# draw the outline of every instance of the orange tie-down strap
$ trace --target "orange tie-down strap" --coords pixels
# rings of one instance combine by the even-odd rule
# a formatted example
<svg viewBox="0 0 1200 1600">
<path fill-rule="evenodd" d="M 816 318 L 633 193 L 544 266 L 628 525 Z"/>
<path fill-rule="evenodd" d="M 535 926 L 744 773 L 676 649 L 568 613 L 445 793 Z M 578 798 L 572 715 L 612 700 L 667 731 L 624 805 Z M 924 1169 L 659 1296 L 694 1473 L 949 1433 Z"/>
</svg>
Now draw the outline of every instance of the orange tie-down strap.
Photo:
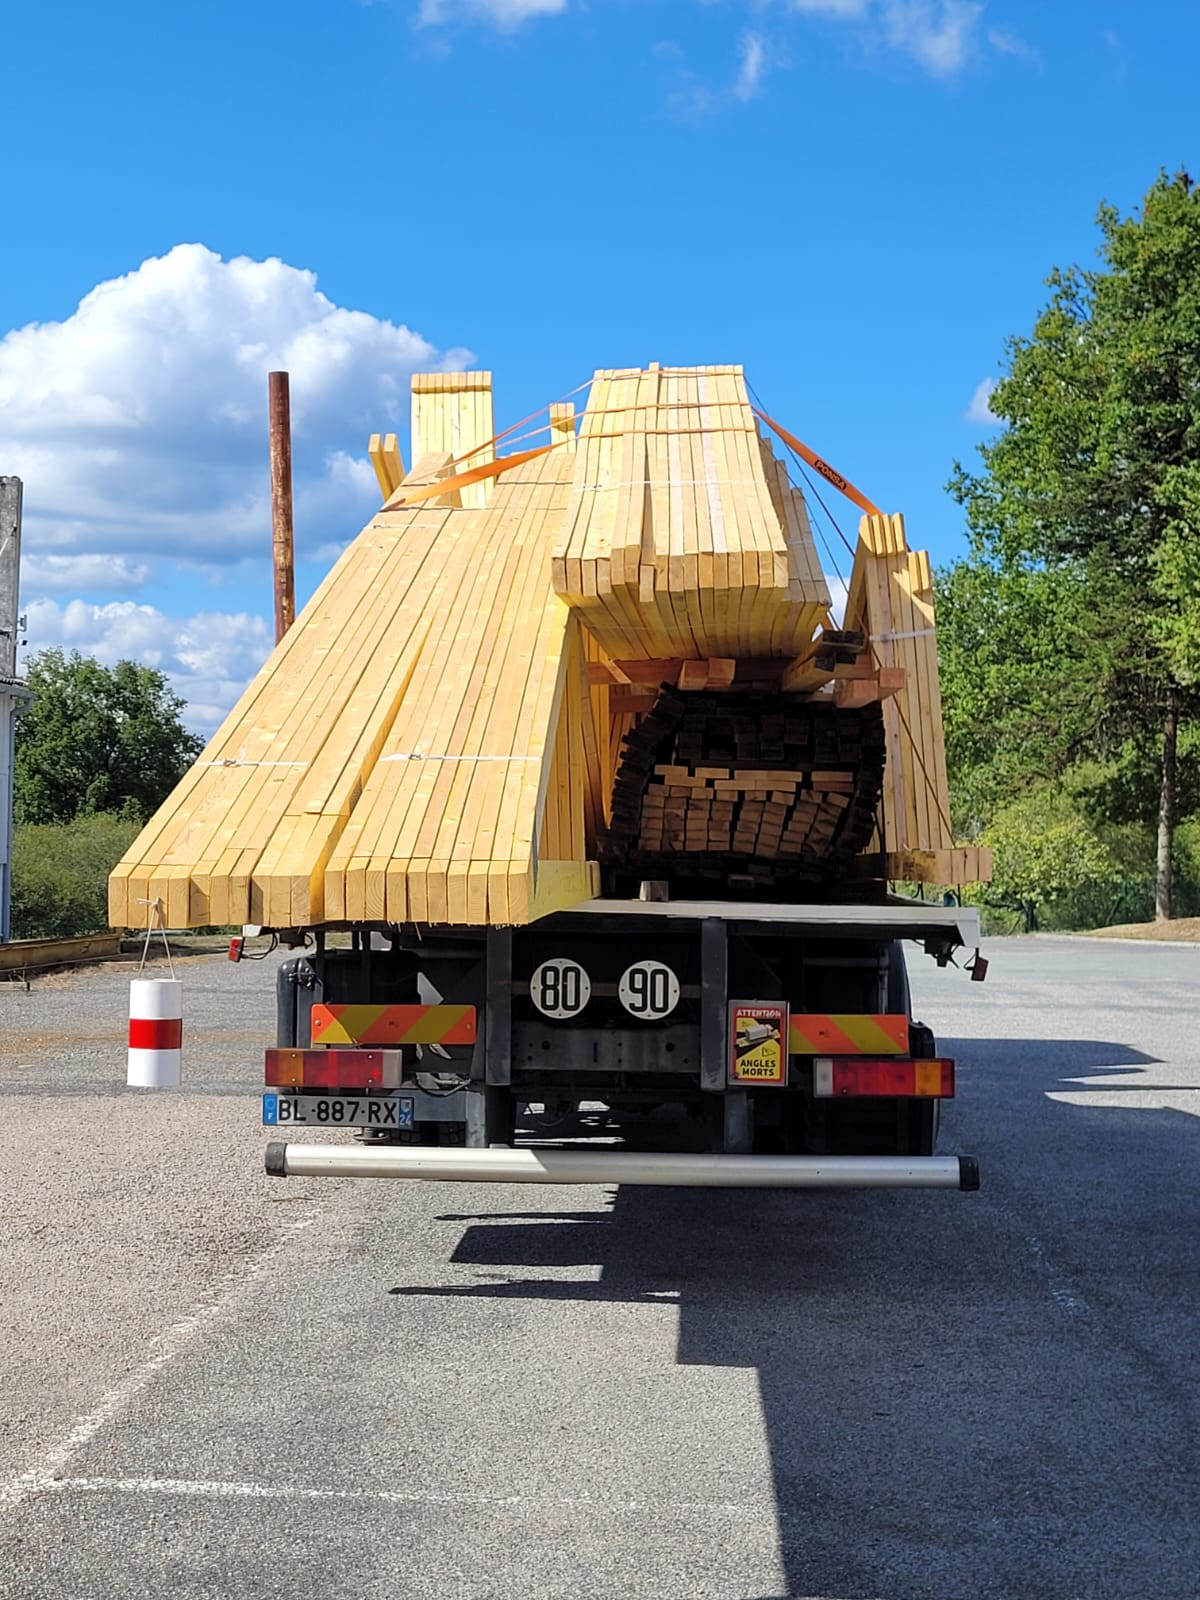
<svg viewBox="0 0 1200 1600">
<path fill-rule="evenodd" d="M 452 476 L 421 485 L 406 485 L 402 482 L 384 504 L 383 511 L 400 509 L 500 475 L 512 469 L 573 441 L 573 434 L 571 439 L 506 456 L 480 466 L 464 470 Z"/>
<path fill-rule="evenodd" d="M 909 1047 L 909 1020 L 904 1015 L 792 1014 L 790 1018 L 789 1053 L 795 1055 L 836 1056 L 864 1055 L 869 1056 L 907 1055 Z"/>
<path fill-rule="evenodd" d="M 311 1014 L 312 1043 L 323 1045 L 473 1045 L 476 1040 L 477 1014 L 474 1005 L 443 1005 L 314 1004 Z"/>
<path fill-rule="evenodd" d="M 756 406 L 753 413 L 768 425 L 786 445 L 794 451 L 828 482 L 867 515 L 881 515 L 880 509 L 847 479 L 809 447 Z"/>
</svg>

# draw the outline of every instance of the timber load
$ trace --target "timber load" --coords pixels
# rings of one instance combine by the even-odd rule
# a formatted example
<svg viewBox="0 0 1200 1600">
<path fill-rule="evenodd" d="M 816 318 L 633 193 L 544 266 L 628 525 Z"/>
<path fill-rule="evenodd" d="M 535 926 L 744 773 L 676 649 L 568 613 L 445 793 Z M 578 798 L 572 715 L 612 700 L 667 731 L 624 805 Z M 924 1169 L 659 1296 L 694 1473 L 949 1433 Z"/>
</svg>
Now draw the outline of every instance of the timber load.
<svg viewBox="0 0 1200 1600">
<path fill-rule="evenodd" d="M 950 828 L 929 558 L 908 548 L 902 517 L 883 514 L 792 435 L 751 406 L 740 367 L 597 372 L 581 420 L 568 402 L 550 406 L 544 442 L 498 454 L 489 373 L 441 373 L 413 379 L 413 469 L 406 473 L 395 434 L 370 440 L 383 507 L 343 554 L 187 775 L 145 828 L 109 880 L 113 926 L 143 926 L 155 905 L 169 927 L 248 923 L 281 929 L 365 923 L 512 925 L 656 879 L 676 895 L 795 898 L 852 880 L 969 883 L 991 875 L 987 851 L 956 846 Z M 844 616 L 835 627 L 804 498 L 774 440 L 856 502 L 862 514 Z"/>
<path fill-rule="evenodd" d="M 600 857 L 608 891 L 637 892 L 638 881 L 667 880 L 675 893 L 688 890 L 796 898 L 798 886 L 832 881 L 848 873 L 851 859 L 867 846 L 874 831 L 883 780 L 885 737 L 879 706 L 844 711 L 779 691 L 683 692 L 665 686 L 652 709 L 625 738 Z"/>
</svg>

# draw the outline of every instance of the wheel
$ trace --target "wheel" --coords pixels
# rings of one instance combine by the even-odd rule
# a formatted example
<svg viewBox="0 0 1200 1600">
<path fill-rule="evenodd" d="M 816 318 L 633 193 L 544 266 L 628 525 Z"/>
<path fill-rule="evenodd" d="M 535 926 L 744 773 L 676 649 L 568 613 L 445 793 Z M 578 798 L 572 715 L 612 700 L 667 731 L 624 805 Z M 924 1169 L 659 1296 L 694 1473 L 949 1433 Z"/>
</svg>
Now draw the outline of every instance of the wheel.
<svg viewBox="0 0 1200 1600">
<path fill-rule="evenodd" d="M 889 1014 L 911 1017 L 911 996 L 905 956 L 902 944 L 897 941 L 887 946 L 888 968 L 886 990 L 886 1009 Z"/>
<path fill-rule="evenodd" d="M 911 995 L 904 952 L 901 943 L 895 942 L 889 947 L 888 1006 L 889 1013 L 902 1014 L 910 1018 L 910 1054 L 917 1060 L 936 1058 L 937 1048 L 933 1032 L 927 1025 L 913 1021 Z M 935 1152 L 940 1124 L 940 1099 L 902 1102 L 907 1108 L 905 1136 L 908 1147 L 900 1153 L 932 1156 Z"/>
</svg>

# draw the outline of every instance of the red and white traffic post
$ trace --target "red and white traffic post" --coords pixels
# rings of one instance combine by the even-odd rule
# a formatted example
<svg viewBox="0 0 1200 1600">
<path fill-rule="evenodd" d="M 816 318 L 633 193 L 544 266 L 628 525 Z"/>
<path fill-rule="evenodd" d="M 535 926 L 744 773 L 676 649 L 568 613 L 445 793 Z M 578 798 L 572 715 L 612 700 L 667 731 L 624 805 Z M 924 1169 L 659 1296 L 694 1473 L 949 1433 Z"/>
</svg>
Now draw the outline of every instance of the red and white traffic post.
<svg viewBox="0 0 1200 1600">
<path fill-rule="evenodd" d="M 127 1085 L 132 1087 L 165 1088 L 179 1087 L 181 1080 L 182 1006 L 182 982 L 177 979 L 139 979 L 131 980 Z"/>
</svg>

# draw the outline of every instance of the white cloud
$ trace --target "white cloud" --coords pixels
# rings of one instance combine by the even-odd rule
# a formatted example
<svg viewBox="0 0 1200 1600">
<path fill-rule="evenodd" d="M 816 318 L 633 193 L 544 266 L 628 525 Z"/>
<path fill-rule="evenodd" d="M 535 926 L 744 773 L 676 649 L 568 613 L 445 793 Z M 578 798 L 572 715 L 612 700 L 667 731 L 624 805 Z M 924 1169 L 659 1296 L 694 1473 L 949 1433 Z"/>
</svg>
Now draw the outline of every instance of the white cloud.
<svg viewBox="0 0 1200 1600">
<path fill-rule="evenodd" d="M 797 15 L 853 25 L 866 45 L 885 48 L 908 56 L 932 76 L 948 78 L 957 74 L 985 45 L 1000 53 L 1037 62 L 1037 51 L 1008 29 L 991 28 L 981 35 L 984 0 L 782 0 L 783 8 Z M 569 0 L 417 0 L 417 25 L 434 28 L 473 19 L 510 33 L 533 18 L 564 14 L 571 8 Z M 763 72 L 772 62 L 765 35 L 752 32 L 742 43 L 742 65 L 732 88 L 715 90 L 690 77 L 671 99 L 675 110 L 691 116 L 707 115 L 733 100 L 753 98 L 758 92 Z M 773 10 L 777 0 L 749 0 L 745 8 L 757 19 Z M 718 0 L 698 0 L 706 6 L 714 6 Z M 656 54 L 665 53 L 661 43 L 653 47 Z"/>
<path fill-rule="evenodd" d="M 362 454 L 370 431 L 406 425 L 411 371 L 463 367 L 467 351 L 441 352 L 407 327 L 335 305 L 317 289 L 315 275 L 277 260 L 224 259 L 199 244 L 186 244 L 92 290 L 68 319 L 16 329 L 0 340 L 0 462 L 25 482 L 26 598 L 37 598 L 30 581 L 40 573 L 41 592 L 60 591 L 47 557 L 113 557 L 123 585 L 150 556 L 225 565 L 268 550 L 270 526 L 266 428 L 266 373 L 274 368 L 291 371 L 297 544 L 301 551 L 356 532 L 378 503 L 373 474 Z"/>
<path fill-rule="evenodd" d="M 771 69 L 783 64 L 771 54 L 765 36 L 756 32 L 748 32 L 740 39 L 733 78 L 725 86 L 713 87 L 686 70 L 680 75 L 677 86 L 670 97 L 669 104 L 675 114 L 685 120 L 697 121 L 720 112 L 737 103 L 747 103 L 761 93 L 764 79 Z"/>
<path fill-rule="evenodd" d="M 798 12 L 816 14 L 846 19 L 860 18 L 866 15 L 869 8 L 870 0 L 790 0 L 791 9 Z"/>
<path fill-rule="evenodd" d="M 994 28 L 989 28 L 986 35 L 988 43 L 999 53 L 1034 63 L 1040 63 L 1041 58 L 1038 52 L 1022 38 L 1009 30 Z"/>
<path fill-rule="evenodd" d="M 1010 30 L 994 27 L 981 31 L 985 0 L 782 0 L 783 8 L 800 16 L 854 25 L 865 45 L 889 49 L 908 56 L 932 76 L 947 78 L 955 75 L 986 46 L 1001 54 L 1038 62 L 1038 51 Z M 512 32 L 531 19 L 564 14 L 571 9 L 570 0 L 417 0 L 416 19 L 419 26 L 440 28 L 455 22 L 480 21 L 504 32 Z M 758 93 L 763 70 L 771 64 L 767 40 L 762 33 L 751 33 L 742 43 L 742 67 L 733 88 L 719 91 L 691 79 L 672 97 L 675 110 L 691 115 L 705 115 L 734 99 L 749 99 Z M 758 19 L 775 9 L 776 0 L 747 0 L 746 9 Z M 678 51 L 678 45 L 658 43 L 652 47 L 656 54 Z M 698 0 L 705 6 L 714 6 L 718 0 Z"/>
<path fill-rule="evenodd" d="M 881 20 L 888 43 L 910 56 L 934 76 L 952 76 L 964 66 L 975 43 L 976 28 L 984 7 L 969 0 L 884 0 L 881 10 Z"/>
<path fill-rule="evenodd" d="M 963 418 L 972 423 L 995 426 L 1002 420 L 990 409 L 990 398 L 998 385 L 998 380 L 986 376 L 976 386 Z"/>
<path fill-rule="evenodd" d="M 741 40 L 739 67 L 731 92 L 734 99 L 744 102 L 756 97 L 761 91 L 762 82 L 768 69 L 768 61 L 765 42 L 761 34 L 749 33 Z"/>
<path fill-rule="evenodd" d="M 417 15 L 419 26 L 439 26 L 456 20 L 475 18 L 491 24 L 503 31 L 511 31 L 535 17 L 560 14 L 567 9 L 568 0 L 421 0 Z"/>
<path fill-rule="evenodd" d="M 934 77 L 950 77 L 960 71 L 978 45 L 978 29 L 984 6 L 976 0 L 789 0 L 789 9 L 802 14 L 825 17 L 834 21 L 856 23 L 867 43 L 882 44 L 910 57 Z"/>
<path fill-rule="evenodd" d="M 273 647 L 273 631 L 263 618 L 245 613 L 201 613 L 185 619 L 170 617 L 154 606 L 124 600 L 101 605 L 75 598 L 63 606 L 51 600 L 31 601 L 27 609 L 27 647 L 30 652 L 55 646 L 92 656 L 108 666 L 126 658 L 163 671 L 176 691 L 188 702 L 187 723 L 204 735 L 214 730 Z"/>
<path fill-rule="evenodd" d="M 23 555 L 21 566 L 21 584 L 25 594 L 39 595 L 77 592 L 84 590 L 107 592 L 135 591 L 145 583 L 150 573 L 149 567 L 122 556 L 90 555 L 34 555 Z"/>
</svg>

